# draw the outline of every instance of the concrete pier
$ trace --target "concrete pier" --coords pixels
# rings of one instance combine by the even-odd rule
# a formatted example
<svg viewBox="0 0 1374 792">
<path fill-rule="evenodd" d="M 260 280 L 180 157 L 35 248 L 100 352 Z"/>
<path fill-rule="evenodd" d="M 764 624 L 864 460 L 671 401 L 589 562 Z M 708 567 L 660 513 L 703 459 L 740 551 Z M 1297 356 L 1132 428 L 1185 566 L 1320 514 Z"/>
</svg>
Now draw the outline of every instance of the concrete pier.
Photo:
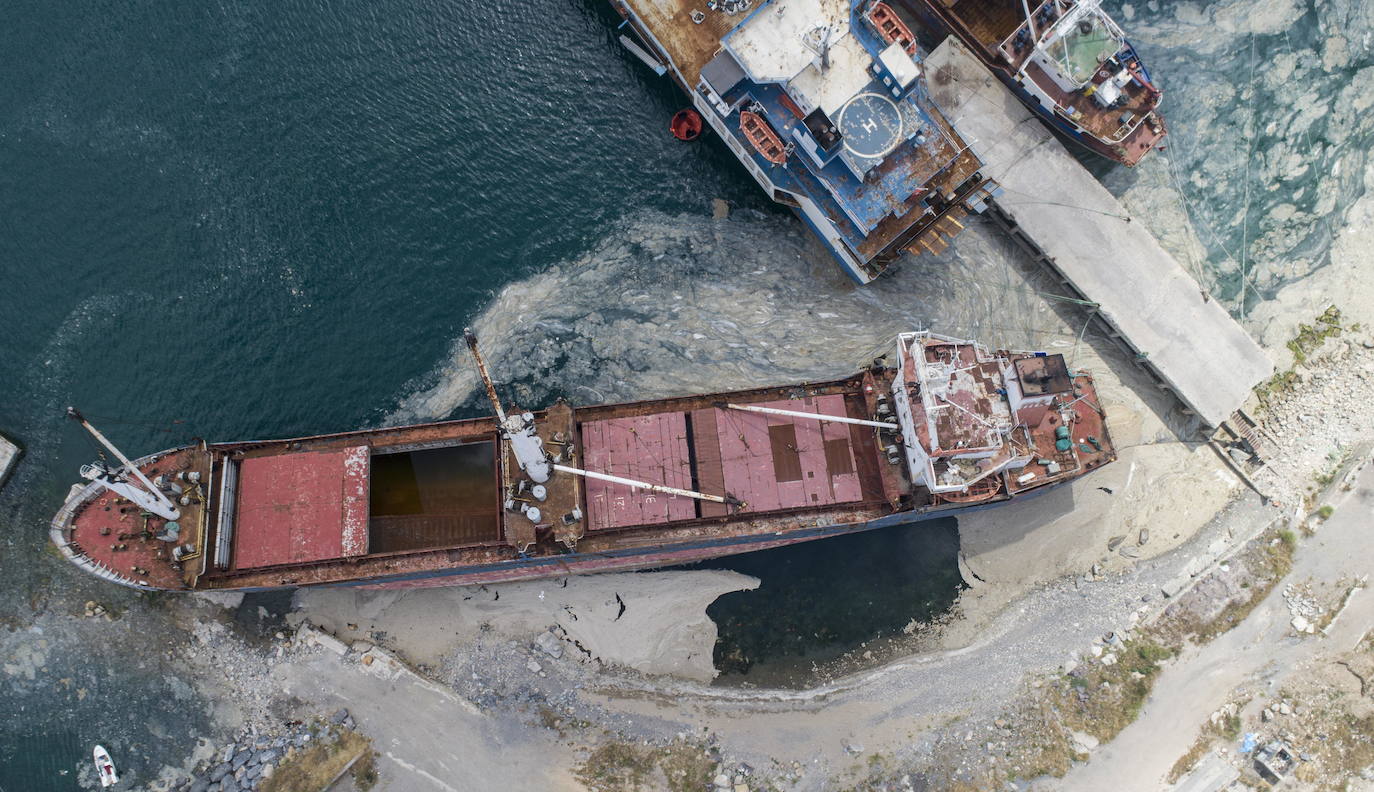
<svg viewBox="0 0 1374 792">
<path fill-rule="evenodd" d="M 1216 428 L 1247 400 L 1254 386 L 1272 374 L 1273 366 L 1266 354 L 1217 302 L 1205 298 L 1198 284 L 1160 245 L 1143 223 L 1129 221 L 1127 210 L 1064 147 L 1039 119 L 953 36 L 937 47 L 925 64 L 932 98 L 986 165 L 983 171 L 1005 189 L 995 202 L 1002 221 L 1086 300 L 1098 304 L 1097 314 L 1176 397 L 1210 427 Z"/>
</svg>

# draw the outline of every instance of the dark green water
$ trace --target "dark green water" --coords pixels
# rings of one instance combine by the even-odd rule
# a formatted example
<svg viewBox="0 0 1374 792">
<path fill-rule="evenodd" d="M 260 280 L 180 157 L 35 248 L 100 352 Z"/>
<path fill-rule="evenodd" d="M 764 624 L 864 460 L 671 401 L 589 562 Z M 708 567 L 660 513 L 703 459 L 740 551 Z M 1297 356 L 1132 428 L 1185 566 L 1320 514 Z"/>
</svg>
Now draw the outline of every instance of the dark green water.
<svg viewBox="0 0 1374 792">
<path fill-rule="evenodd" d="M 291 435 L 474 412 L 463 363 L 447 364 L 463 326 L 487 313 L 492 357 L 505 363 L 514 392 L 532 402 L 563 392 L 585 401 L 842 374 L 873 342 L 827 314 L 833 296 L 847 315 L 870 316 L 874 336 L 947 318 L 950 306 L 987 313 L 971 296 L 938 303 L 942 262 L 919 264 L 856 297 L 790 217 L 772 207 L 718 141 L 682 146 L 664 128 L 683 99 L 615 43 L 615 16 L 602 0 L 537 3 L 421 2 L 86 2 L 11 0 L 0 7 L 0 429 L 28 449 L 0 502 L 0 788 L 14 790 L 73 789 L 91 744 L 104 741 L 134 783 L 181 759 L 214 724 L 162 652 L 186 637 L 172 625 L 177 604 L 117 589 L 69 568 L 45 551 L 45 525 L 93 449 L 60 414 L 76 403 L 132 454 L 165 447 L 197 435 L 220 439 Z M 1260 294 L 1322 265 L 1345 206 L 1359 196 L 1372 120 L 1349 111 L 1368 95 L 1369 38 L 1350 40 L 1347 59 L 1327 68 L 1330 36 L 1360 27 L 1362 7 L 1338 0 L 1301 4 L 1289 29 L 1222 33 L 1147 4 L 1133 9 L 1138 42 L 1170 92 L 1172 145 L 1193 201 L 1199 278 L 1233 286 L 1249 276 Z M 738 559 L 766 588 L 720 604 L 726 635 L 754 662 L 787 655 L 801 630 L 856 643 L 897 629 L 921 609 L 940 605 L 911 587 L 913 558 L 949 558 L 947 531 L 924 546 L 917 528 L 846 539 L 846 568 L 875 582 L 865 590 L 835 588 L 810 623 L 775 621 L 773 608 L 794 608 L 807 592 L 786 582 L 826 578 L 828 543 Z M 974 228 L 956 256 L 1011 254 Z M 704 220 L 711 197 L 731 201 L 738 219 L 723 229 Z M 1254 67 L 1288 55 L 1298 63 L 1287 79 L 1271 80 Z M 1166 171 L 1149 164 L 1116 185 L 1168 183 Z M 90 598 L 122 614 L 110 624 L 80 618 Z M 524 298 L 558 308 L 545 317 L 519 315 Z M 1252 178 L 1257 198 L 1243 222 L 1241 185 Z M 949 590 L 948 565 L 931 570 L 932 589 Z M 1164 212 L 1145 218 L 1158 233 L 1176 230 Z M 1290 165 L 1287 153 L 1314 160 L 1310 170 Z"/>
<path fill-rule="evenodd" d="M 723 683 L 762 686 L 794 686 L 817 677 L 811 666 L 823 668 L 846 652 L 874 644 L 868 651 L 881 650 L 885 640 L 904 635 L 909 624 L 929 622 L 948 610 L 963 586 L 957 567 L 959 541 L 955 519 L 941 519 L 703 562 L 692 567 L 733 570 L 760 578 L 760 589 L 724 594 L 706 609 L 719 631 L 714 660 Z"/>
<path fill-rule="evenodd" d="M 678 97 L 613 42 L 614 13 L 600 1 L 506 4 L 451 2 L 56 3 L 15 0 L 0 7 L 0 295 L 0 429 L 27 447 L 25 459 L 0 497 L 0 620 L 15 645 L 48 641 L 35 677 L 0 675 L 0 787 L 8 791 L 76 788 L 58 769 L 86 768 L 91 743 L 105 741 L 131 781 L 146 780 L 165 761 L 179 762 L 197 735 L 212 731 L 202 709 L 166 693 L 166 677 L 143 636 L 167 629 L 160 605 L 77 573 L 45 553 L 45 525 L 93 449 L 61 416 L 68 402 L 111 420 L 97 421 L 129 453 L 143 453 L 199 435 L 219 439 L 311 433 L 378 423 L 447 355 L 451 341 L 500 287 L 584 252 L 613 223 L 640 207 L 698 212 L 713 195 L 766 209 L 751 183 L 712 145 L 683 147 L 665 133 Z M 130 614 L 107 628 L 77 619 L 87 598 Z M 99 638 L 116 642 L 100 650 L 76 642 Z"/>
</svg>

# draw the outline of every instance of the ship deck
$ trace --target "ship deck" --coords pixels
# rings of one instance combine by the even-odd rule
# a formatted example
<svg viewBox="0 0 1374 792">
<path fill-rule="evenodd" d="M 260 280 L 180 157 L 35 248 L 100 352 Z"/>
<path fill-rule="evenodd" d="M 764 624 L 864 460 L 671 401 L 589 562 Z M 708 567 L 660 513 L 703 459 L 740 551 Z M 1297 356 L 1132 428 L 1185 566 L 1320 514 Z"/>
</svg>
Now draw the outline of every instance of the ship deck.
<svg viewBox="0 0 1374 792">
<path fill-rule="evenodd" d="M 727 128 L 748 157 L 779 187 L 814 198 L 841 230 L 851 247 L 868 258 L 882 250 L 926 210 L 922 202 L 924 190 L 934 190 L 946 200 L 954 199 L 957 188 L 978 172 L 981 163 L 967 148 L 951 125 L 919 95 L 901 103 L 908 128 L 925 130 L 929 139 L 925 145 L 904 145 L 860 178 L 854 175 L 839 156 L 820 168 L 802 161 L 799 152 L 782 164 L 771 162 L 753 148 L 737 123 L 728 123 Z M 783 141 L 791 140 L 804 121 L 790 108 L 778 86 L 743 83 L 723 97 L 730 102 L 748 98 L 763 106 L 770 125 Z"/>
<path fill-rule="evenodd" d="M 154 538 L 165 528 L 165 519 L 144 513 L 141 508 L 113 492 L 92 487 L 90 497 L 75 509 L 65 533 L 66 551 L 72 553 L 76 562 L 105 577 L 116 576 L 120 581 L 158 589 L 183 589 L 193 584 L 199 571 L 204 544 L 206 494 L 203 485 L 185 483 L 180 486 L 192 502 L 179 506 L 181 531 L 175 543 Z M 163 474 L 173 479 L 178 473 L 198 471 L 203 481 L 208 481 L 210 471 L 209 456 L 196 448 L 182 448 L 145 462 L 139 468 L 151 479 Z M 172 562 L 171 551 L 175 544 L 193 544 L 197 549 L 193 554 L 183 557 L 180 567 Z"/>
<path fill-rule="evenodd" d="M 702 68 L 720 49 L 722 39 L 748 17 L 749 12 L 731 15 L 707 9 L 704 0 L 611 0 L 623 16 L 628 11 L 641 24 L 637 27 L 654 41 L 684 82 L 684 89 L 689 90 L 696 85 Z M 692 20 L 692 11 L 703 13 L 705 18 L 699 25 Z"/>
<path fill-rule="evenodd" d="M 1016 414 L 1017 423 L 1026 426 L 1033 460 L 1014 475 L 1007 476 L 1010 493 L 1015 494 L 1079 475 L 1116 459 L 1117 451 L 1111 440 L 1095 384 L 1089 375 L 1079 372 L 1072 374 L 1073 395 L 1070 405 L 1072 418 L 1066 422 L 1070 432 L 1071 449 L 1061 451 L 1056 447 L 1055 433 L 1060 425 L 1060 412 L 1044 405 L 1023 407 Z"/>
<path fill-rule="evenodd" d="M 877 455 L 871 429 L 840 423 L 711 407 L 582 421 L 580 427 L 587 468 L 637 480 L 731 498 L 742 503 L 736 507 L 602 481 L 589 481 L 587 498 L 589 528 L 593 531 L 694 520 L 699 518 L 800 509 L 883 499 L 874 461 Z M 751 403 L 755 406 L 842 417 L 867 418 L 862 403 L 847 399 L 842 393 Z"/>
<path fill-rule="evenodd" d="M 1026 65 L 1026 74 L 1061 107 L 1072 108 L 1075 112 L 1072 121 L 1106 144 L 1120 146 L 1121 156 L 1128 164 L 1136 164 L 1166 136 L 1162 127 L 1153 127 L 1148 121 L 1139 123 L 1119 141 L 1113 142 L 1123 127 L 1122 118 L 1129 118 L 1133 123 L 1155 108 L 1147 89 L 1132 81 L 1121 90 L 1127 101 L 1123 105 L 1106 108 L 1081 93 L 1072 94 L 1060 88 L 1038 64 L 1033 62 Z"/>
<path fill-rule="evenodd" d="M 975 39 L 983 45 L 989 54 L 996 54 L 998 46 L 1024 24 L 1025 18 L 1021 3 L 1017 0 L 914 0 L 918 2 L 938 3 L 960 19 Z"/>
<path fill-rule="evenodd" d="M 267 587 L 378 579 L 530 558 L 558 559 L 575 547 L 578 555 L 770 534 L 819 525 L 862 523 L 894 511 L 905 489 L 899 470 L 880 459 L 874 429 L 812 419 L 738 412 L 716 405 L 719 400 L 772 406 L 824 415 L 868 417 L 874 408 L 871 373 L 839 381 L 575 409 L 562 403 L 536 415 L 536 428 L 559 463 L 651 483 L 731 497 L 731 506 L 555 472 L 541 501 L 521 487 L 510 453 L 489 454 L 496 441 L 495 422 L 485 419 L 251 444 L 212 446 L 225 464 L 235 464 L 239 475 L 228 562 L 203 576 L 202 588 Z M 500 504 L 511 497 L 540 507 L 539 522 Z M 454 448 L 465 449 L 465 461 L 431 458 Z"/>
<path fill-rule="evenodd" d="M 870 82 L 855 95 L 890 102 L 903 121 L 896 149 L 870 161 L 847 149 L 822 167 L 798 151 L 779 165 L 757 151 L 743 132 L 736 112 L 725 118 L 717 129 L 728 135 L 731 149 L 781 190 L 809 198 L 834 226 L 846 245 L 869 268 L 874 259 L 911 244 L 937 218 L 926 205 L 935 194 L 946 204 L 956 204 L 975 191 L 981 162 L 920 89 L 897 102 L 887 99 L 887 89 L 864 70 L 859 70 Z M 613 0 L 621 11 L 658 50 L 686 91 L 694 90 L 703 68 L 722 50 L 722 40 L 752 15 L 764 12 L 763 5 L 734 15 L 708 10 L 696 0 Z M 722 95 L 728 105 L 757 102 L 766 121 L 784 144 L 797 139 L 794 133 L 803 126 L 803 114 L 777 83 L 756 83 L 746 78 Z M 847 36 L 835 50 L 836 59 L 850 49 L 875 58 L 888 44 L 851 10 Z M 867 170 L 861 178 L 844 162 L 855 157 Z M 952 235 L 961 212 L 941 228 Z M 922 249 L 940 250 L 944 244 L 933 240 Z M 690 19 L 693 10 L 705 15 L 699 25 Z M 783 47 L 783 42 L 767 42 L 770 46 Z M 827 108 L 832 113 L 844 114 L 836 108 Z"/>
<path fill-rule="evenodd" d="M 1109 107 L 1104 107 L 1083 91 L 1066 91 L 1037 63 L 1030 59 L 1033 52 L 1022 5 L 1016 0 L 892 0 L 902 6 L 921 4 L 947 19 L 956 30 L 960 27 L 973 41 L 986 62 L 1009 79 L 1024 67 L 1026 79 L 1064 111 L 1053 113 L 1060 122 L 1076 125 L 1097 140 L 1097 145 L 1114 149 L 1112 155 L 1133 166 L 1165 137 L 1164 127 L 1143 119 L 1158 106 L 1158 96 L 1133 79 L 1120 87 L 1121 97 Z M 1035 18 L 1042 31 L 1059 19 L 1055 5 L 1049 0 L 1032 4 Z M 1109 76 L 1104 71 L 1091 78 L 1098 85 Z M 1125 52 L 1134 54 L 1129 44 L 1125 42 Z"/>
</svg>

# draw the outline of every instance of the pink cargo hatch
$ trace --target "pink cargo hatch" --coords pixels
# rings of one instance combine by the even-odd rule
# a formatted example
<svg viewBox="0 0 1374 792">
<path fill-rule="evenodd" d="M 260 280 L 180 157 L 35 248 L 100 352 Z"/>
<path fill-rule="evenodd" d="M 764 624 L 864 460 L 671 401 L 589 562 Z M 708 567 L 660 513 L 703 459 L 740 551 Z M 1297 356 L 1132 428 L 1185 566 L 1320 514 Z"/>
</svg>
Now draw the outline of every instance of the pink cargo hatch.
<svg viewBox="0 0 1374 792">
<path fill-rule="evenodd" d="M 240 462 L 237 513 L 234 533 L 233 566 L 238 569 L 335 559 L 366 554 L 368 543 L 368 488 L 370 454 L 365 445 L 345 449 L 247 458 Z"/>
</svg>

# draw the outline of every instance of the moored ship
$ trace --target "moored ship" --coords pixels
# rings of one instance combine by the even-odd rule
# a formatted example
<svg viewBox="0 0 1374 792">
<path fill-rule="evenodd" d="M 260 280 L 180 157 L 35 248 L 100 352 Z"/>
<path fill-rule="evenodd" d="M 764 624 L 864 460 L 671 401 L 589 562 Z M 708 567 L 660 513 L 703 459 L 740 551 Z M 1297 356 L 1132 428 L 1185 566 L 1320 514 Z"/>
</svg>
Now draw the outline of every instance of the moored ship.
<svg viewBox="0 0 1374 792">
<path fill-rule="evenodd" d="M 51 540 L 69 561 L 110 581 L 143 590 L 254 590 L 319 585 L 395 588 L 500 582 L 666 566 L 922 520 L 1008 503 L 1086 474 L 1116 458 L 1090 373 L 1070 370 L 1062 355 L 989 349 L 978 343 L 919 331 L 899 336 L 892 352 L 846 379 L 591 407 L 557 404 L 539 413 L 505 411 L 471 342 L 497 416 L 282 440 L 188 445 L 130 461 L 73 410 L 73 415 L 118 457 L 120 465 L 91 464 L 51 523 Z"/>
<path fill-rule="evenodd" d="M 919 44 L 905 24 L 883 4 L 854 0 L 714 0 L 610 0 L 624 20 L 621 42 L 658 72 L 669 75 L 687 94 L 699 116 L 726 144 L 772 200 L 790 207 L 819 237 L 849 276 L 863 284 L 881 275 L 903 253 L 941 252 L 961 229 L 967 214 L 981 212 L 998 187 L 981 173 L 982 162 L 928 97 Z"/>
<path fill-rule="evenodd" d="M 1060 132 L 1105 157 L 1132 167 L 1160 142 L 1167 132 L 1158 108 L 1162 95 L 1126 34 L 1102 8 L 1099 0 L 888 0 L 923 23 L 958 37 L 1030 108 Z"/>
</svg>

